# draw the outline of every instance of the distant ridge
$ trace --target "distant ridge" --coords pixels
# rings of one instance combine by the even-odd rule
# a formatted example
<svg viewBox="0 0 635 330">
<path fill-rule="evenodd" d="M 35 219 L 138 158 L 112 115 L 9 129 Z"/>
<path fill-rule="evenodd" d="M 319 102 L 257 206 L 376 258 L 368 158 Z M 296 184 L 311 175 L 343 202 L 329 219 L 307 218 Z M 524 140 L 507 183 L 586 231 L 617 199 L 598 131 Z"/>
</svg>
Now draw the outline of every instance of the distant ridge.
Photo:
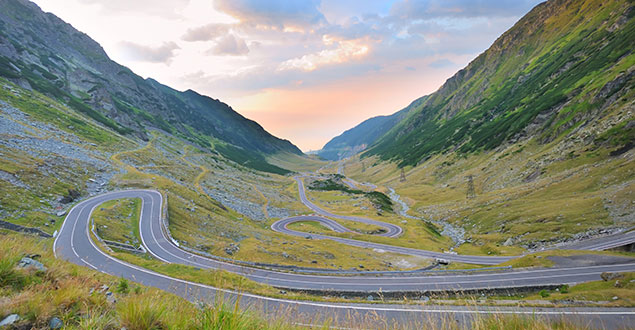
<svg viewBox="0 0 635 330">
<path fill-rule="evenodd" d="M 345 158 L 361 152 L 376 141 L 380 137 L 391 129 L 395 125 L 405 118 L 409 111 L 415 108 L 421 104 L 426 100 L 427 95 L 414 101 L 405 108 L 391 115 L 374 117 L 366 120 L 329 141 L 322 149 L 317 151 L 317 154 L 324 159 L 333 160 L 337 160 Z"/>
</svg>

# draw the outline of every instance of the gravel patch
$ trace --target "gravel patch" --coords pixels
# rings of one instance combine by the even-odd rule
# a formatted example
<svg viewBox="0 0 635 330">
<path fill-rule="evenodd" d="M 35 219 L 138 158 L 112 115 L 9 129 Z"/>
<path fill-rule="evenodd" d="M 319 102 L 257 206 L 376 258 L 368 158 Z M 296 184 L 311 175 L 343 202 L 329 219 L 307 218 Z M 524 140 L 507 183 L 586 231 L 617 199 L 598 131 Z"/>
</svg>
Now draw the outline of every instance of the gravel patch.
<svg viewBox="0 0 635 330">
<path fill-rule="evenodd" d="M 225 190 L 221 190 L 216 188 L 211 188 L 203 187 L 204 191 L 210 196 L 221 203 L 222 205 L 235 211 L 251 219 L 258 221 L 265 221 L 266 219 L 262 209 L 262 205 L 238 198 L 227 190 L 237 190 L 234 188 L 230 187 Z M 239 193 L 241 192 L 237 191 L 235 192 Z"/>
</svg>

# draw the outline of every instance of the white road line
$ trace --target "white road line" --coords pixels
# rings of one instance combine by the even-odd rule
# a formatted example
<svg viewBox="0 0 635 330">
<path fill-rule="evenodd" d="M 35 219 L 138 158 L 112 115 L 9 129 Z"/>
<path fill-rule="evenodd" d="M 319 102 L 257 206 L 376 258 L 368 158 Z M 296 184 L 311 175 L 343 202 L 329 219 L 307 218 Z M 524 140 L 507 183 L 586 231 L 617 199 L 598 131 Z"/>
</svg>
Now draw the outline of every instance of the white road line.
<svg viewBox="0 0 635 330">
<path fill-rule="evenodd" d="M 144 217 L 144 211 L 143 213 L 144 205 L 144 198 L 141 198 L 142 202 L 141 213 L 139 223 L 139 232 L 142 243 L 146 249 L 151 255 L 160 260 L 166 263 L 170 264 L 171 262 L 157 255 L 150 250 L 144 239 L 143 234 L 142 225 L 142 221 Z M 152 210 L 154 210 L 154 201 L 153 197 L 149 193 L 151 204 L 151 208 L 150 215 L 152 215 Z M 150 224 L 150 228 L 152 236 L 154 237 L 154 233 L 152 229 L 152 221 Z M 158 246 L 158 241 L 157 244 Z"/>
<path fill-rule="evenodd" d="M 532 314 L 555 315 L 635 315 L 635 311 L 567 311 L 553 310 L 549 311 L 533 310 L 518 310 L 514 311 L 506 310 L 473 310 L 451 309 L 444 310 L 430 309 L 420 309 L 367 306 L 341 305 L 325 303 L 298 301 L 267 297 L 246 293 L 239 293 L 232 290 L 223 289 L 197 283 L 174 278 L 138 267 L 119 260 L 101 251 L 95 244 L 88 233 L 86 232 L 88 240 L 94 249 L 103 256 L 121 265 L 150 275 L 155 276 L 196 287 L 208 289 L 214 291 L 227 293 L 261 300 L 278 302 L 293 305 L 302 305 L 324 308 L 378 311 L 394 312 L 443 313 L 470 314 Z M 79 217 L 85 208 L 84 203 L 97 197 L 104 197 L 104 195 L 92 198 L 73 207 L 66 218 L 66 221 L 75 217 L 75 222 L 71 234 L 71 243 L 73 242 Z M 604 267 L 607 266 L 592 266 L 590 267 L 578 267 L 533 271 L 533 273 L 551 272 L 572 270 L 579 269 L 587 269 L 587 273 L 576 274 L 582 276 L 599 274 L 596 272 L 588 272 L 589 269 Z M 152 228 L 153 221 L 150 224 L 151 234 L 157 245 L 168 253 L 183 261 L 184 259 L 171 253 L 163 248 L 158 242 Z M 62 235 L 68 229 L 65 222 L 60 229 L 60 233 L 53 244 L 55 250 L 57 242 Z M 92 268 L 97 269 L 96 267 L 80 257 L 76 250 L 72 248 L 74 254 L 83 262 Z M 535 279 L 536 276 L 530 277 L 516 278 L 511 280 Z M 97 203 L 91 210 L 88 217 L 89 220 L 94 209 L 102 203 Z M 635 266 L 631 264 L 613 265 L 615 267 L 622 267 Z M 559 277 L 567 275 L 562 275 L 540 276 L 540 278 Z M 151 192 L 148 194 L 152 199 L 152 194 L 158 192 L 145 190 L 136 190 L 139 191 Z M 481 276 L 493 275 L 494 274 L 475 274 L 468 277 Z M 524 271 L 522 272 L 514 272 L 514 274 L 532 273 L 532 271 Z M 141 230 L 141 219 L 143 216 L 143 207 L 140 217 L 140 232 Z M 500 280 L 486 280 L 483 282 L 492 281 L 501 281 Z M 201 256 L 193 255 L 196 258 L 202 258 Z M 154 209 L 154 204 L 152 203 L 150 208 Z M 82 204 L 81 209 L 75 209 Z M 180 250 L 186 254 L 193 254 Z M 298 274 L 298 276 L 310 276 L 308 275 L 302 275 Z M 213 262 L 220 263 L 219 261 L 213 260 Z M 88 228 L 88 221 L 85 226 Z M 100 270 L 105 273 L 109 273 L 102 270 Z M 329 278 L 328 275 L 323 278 Z M 351 283 L 345 283 L 347 286 Z M 510 273 L 502 273 L 502 275 Z M 331 278 L 339 278 L 332 276 Z M 110 193 L 114 195 L 117 193 Z"/>
<path fill-rule="evenodd" d="M 236 292 L 232 290 L 224 289 L 171 277 L 129 264 L 119 260 L 105 253 L 95 246 L 92 240 L 90 241 L 95 250 L 99 253 L 117 263 L 144 273 L 181 283 L 193 286 L 231 294 L 263 300 L 272 301 L 294 305 L 301 305 L 326 308 L 339 309 L 346 309 L 372 311 L 409 312 L 426 313 L 461 314 L 526 314 L 531 315 L 535 314 L 548 315 L 635 315 L 635 311 L 546 311 L 538 310 L 524 311 L 518 310 L 514 311 L 506 310 L 472 310 L 450 309 L 445 310 L 429 309 L 394 308 L 361 306 L 351 305 L 340 305 L 325 303 L 298 301 L 268 297 L 253 294 Z"/>
</svg>

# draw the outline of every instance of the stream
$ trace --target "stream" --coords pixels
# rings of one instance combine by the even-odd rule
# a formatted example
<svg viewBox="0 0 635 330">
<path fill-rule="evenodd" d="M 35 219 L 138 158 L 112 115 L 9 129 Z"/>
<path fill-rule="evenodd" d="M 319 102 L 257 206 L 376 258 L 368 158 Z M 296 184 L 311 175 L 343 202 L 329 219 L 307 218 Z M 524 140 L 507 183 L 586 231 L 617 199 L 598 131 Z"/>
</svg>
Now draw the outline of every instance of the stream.
<svg viewBox="0 0 635 330">
<path fill-rule="evenodd" d="M 451 238 L 455 244 L 450 250 L 451 252 L 455 246 L 456 247 L 464 243 L 465 241 L 465 231 L 462 227 L 458 227 L 453 225 L 446 221 L 427 220 L 427 222 L 428 221 L 442 228 L 441 234 L 447 236 Z M 400 205 L 399 209 L 397 213 L 402 216 L 411 219 L 422 220 L 426 220 L 422 218 L 415 217 L 408 214 L 409 208 L 406 202 L 401 199 L 400 195 L 396 193 L 394 189 L 389 187 L 389 197 L 396 203 Z"/>
</svg>

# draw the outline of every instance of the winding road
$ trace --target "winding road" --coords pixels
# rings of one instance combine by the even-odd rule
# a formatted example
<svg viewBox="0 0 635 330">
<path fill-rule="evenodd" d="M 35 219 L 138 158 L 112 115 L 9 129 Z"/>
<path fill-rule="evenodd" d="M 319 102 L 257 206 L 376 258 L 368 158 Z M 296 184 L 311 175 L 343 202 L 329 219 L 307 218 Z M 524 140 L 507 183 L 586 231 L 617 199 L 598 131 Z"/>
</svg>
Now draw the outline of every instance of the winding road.
<svg viewBox="0 0 635 330">
<path fill-rule="evenodd" d="M 90 237 L 90 218 L 92 211 L 102 203 L 113 199 L 137 197 L 143 201 L 139 224 L 142 243 L 151 255 L 164 262 L 182 264 L 201 268 L 222 269 L 242 275 L 254 281 L 282 288 L 302 290 L 357 292 L 422 292 L 444 290 L 463 290 L 570 284 L 598 280 L 602 272 L 635 272 L 635 263 L 628 263 L 598 266 L 524 270 L 495 273 L 490 272 L 456 275 L 368 276 L 325 276 L 288 273 L 243 266 L 200 256 L 181 249 L 169 237 L 161 216 L 163 200 L 161 194 L 154 190 L 128 190 L 108 193 L 82 201 L 70 210 L 54 243 L 54 251 L 56 255 L 79 265 L 175 293 L 191 300 L 212 299 L 218 292 L 235 300 L 239 295 L 241 305 L 262 309 L 266 313 L 283 310 L 293 310 L 301 320 L 320 323 L 323 318 L 328 317 L 343 321 L 353 314 L 361 318 L 377 316 L 396 322 L 411 322 L 432 317 L 437 319 L 451 315 L 460 322 L 469 322 L 475 315 L 491 313 L 529 314 L 550 317 L 570 315 L 583 321 L 616 327 L 635 323 L 635 310 L 628 308 L 611 309 L 595 308 L 539 309 L 534 308 L 472 307 L 448 306 L 340 304 L 286 300 L 230 291 L 166 276 L 116 259 L 100 250 Z M 380 244 L 379 248 L 395 252 L 432 257 L 439 255 L 443 258 L 472 263 L 495 263 L 495 258 L 507 257 L 460 256 L 397 247 Z M 284 220 L 319 221 L 329 228 L 340 232 L 349 230 L 334 221 L 318 216 L 303 216 Z M 378 244 L 327 236 L 323 235 L 325 239 L 332 239 L 347 244 L 373 248 Z M 274 223 L 275 229 L 293 235 L 307 235 L 285 229 L 288 222 L 283 221 Z M 302 200 L 308 202 L 313 211 L 325 215 L 322 210 L 308 201 L 299 182 Z M 393 228 L 386 232 L 397 236 L 402 232 Z"/>
</svg>

